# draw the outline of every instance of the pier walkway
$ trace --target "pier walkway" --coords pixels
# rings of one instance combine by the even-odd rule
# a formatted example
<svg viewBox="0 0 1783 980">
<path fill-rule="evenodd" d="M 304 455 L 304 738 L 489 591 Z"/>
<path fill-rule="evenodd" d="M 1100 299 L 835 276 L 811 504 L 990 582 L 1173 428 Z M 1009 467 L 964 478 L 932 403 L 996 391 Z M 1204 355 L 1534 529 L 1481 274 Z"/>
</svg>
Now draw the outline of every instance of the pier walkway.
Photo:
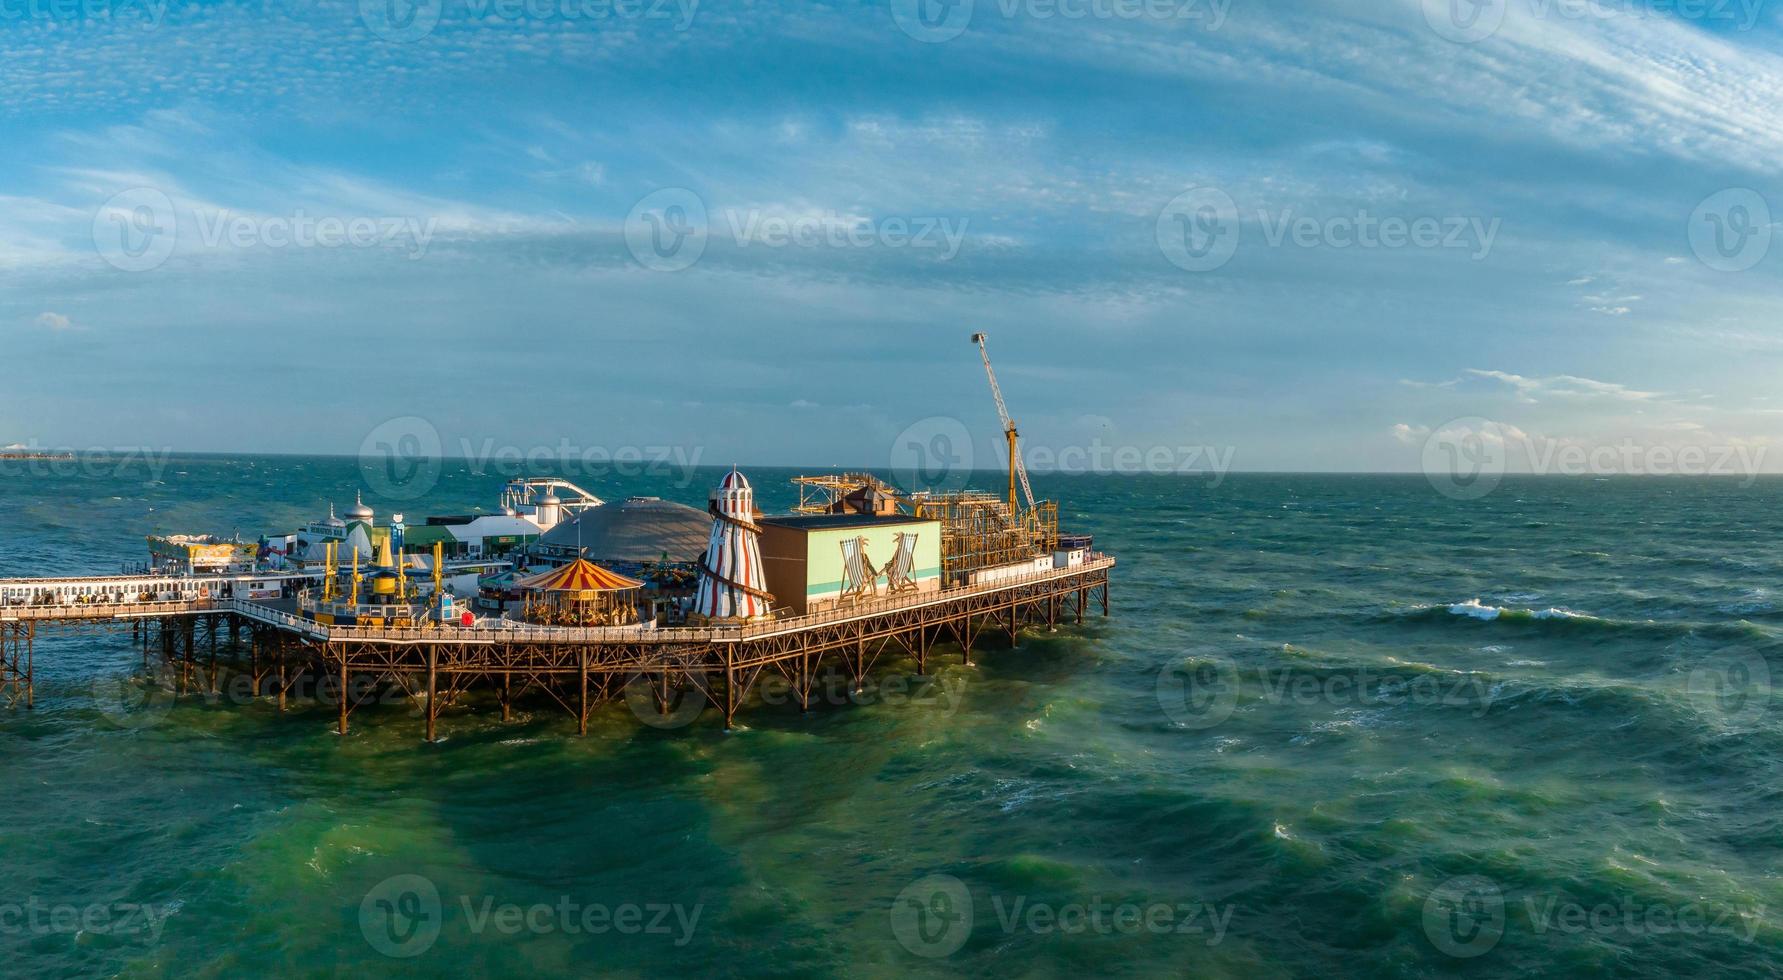
<svg viewBox="0 0 1783 980">
<path fill-rule="evenodd" d="M 493 690 L 507 719 L 517 698 L 537 693 L 572 713 L 584 734 L 592 708 L 619 697 L 647 697 L 665 718 L 690 699 L 702 699 L 721 710 L 727 727 L 765 671 L 783 677 L 803 709 L 809 706 L 823 668 L 841 665 L 857 692 L 876 662 L 888 649 L 909 656 L 923 675 L 936 642 L 952 642 L 970 664 L 974 645 L 986 632 L 1005 634 L 1013 647 L 1023 624 L 1055 626 L 1068 617 L 1079 623 L 1092 600 L 1107 615 L 1111 557 L 1091 553 L 1082 565 L 945 590 L 880 597 L 801 616 L 735 626 L 559 628 L 485 619 L 470 627 L 448 624 L 395 628 L 326 626 L 291 612 L 290 602 L 246 596 L 248 582 L 283 586 L 301 575 L 137 576 L 0 579 L 0 705 L 33 704 L 35 639 L 40 628 L 127 626 L 140 641 L 146 667 L 152 648 L 177 669 L 181 689 L 192 683 L 195 670 L 216 690 L 219 638 L 225 628 L 234 640 L 246 633 L 253 692 L 285 697 L 299 679 L 310 676 L 339 686 L 339 732 L 346 735 L 351 712 L 392 687 L 407 693 L 421 705 L 427 740 L 435 739 L 438 716 L 476 685 Z M 209 647 L 208 668 L 196 651 Z"/>
</svg>

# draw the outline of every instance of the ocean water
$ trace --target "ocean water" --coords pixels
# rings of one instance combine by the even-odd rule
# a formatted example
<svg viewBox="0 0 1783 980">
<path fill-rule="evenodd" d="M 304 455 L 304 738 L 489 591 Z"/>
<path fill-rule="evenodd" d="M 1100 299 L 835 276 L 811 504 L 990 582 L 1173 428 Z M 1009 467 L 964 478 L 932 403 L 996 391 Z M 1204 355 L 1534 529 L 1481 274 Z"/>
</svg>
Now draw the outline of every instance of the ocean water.
<svg viewBox="0 0 1783 980">
<path fill-rule="evenodd" d="M 928 686 L 906 687 L 911 664 L 883 661 L 864 704 L 753 705 L 729 735 L 711 711 L 684 729 L 656 731 L 615 704 L 579 739 L 565 713 L 534 700 L 506 724 L 488 699 L 448 712 L 439 745 L 421 745 L 418 712 L 400 700 L 359 709 L 349 737 L 335 736 L 331 706 L 302 702 L 280 717 L 269 700 L 117 698 L 142 672 L 127 635 L 54 636 L 39 643 L 37 710 L 0 711 L 0 967 L 6 977 L 287 975 L 1184 976 L 1775 976 L 1782 971 L 1783 723 L 1769 681 L 1783 675 L 1783 559 L 1777 552 L 1783 481 L 1511 478 L 1481 501 L 1451 501 L 1419 477 L 1235 475 L 1228 478 L 1039 477 L 1036 492 L 1062 500 L 1063 523 L 1119 557 L 1109 618 L 984 644 L 971 668 L 945 650 Z M 184 457 L 68 472 L 16 465 L 0 474 L 0 575 L 103 572 L 142 558 L 145 533 L 290 527 L 365 485 L 354 459 Z M 504 475 L 450 463 L 424 499 L 366 502 L 412 515 L 492 507 Z M 714 473 L 589 477 L 597 494 L 649 493 L 700 505 Z M 768 511 L 793 503 L 787 471 L 750 470 Z"/>
</svg>

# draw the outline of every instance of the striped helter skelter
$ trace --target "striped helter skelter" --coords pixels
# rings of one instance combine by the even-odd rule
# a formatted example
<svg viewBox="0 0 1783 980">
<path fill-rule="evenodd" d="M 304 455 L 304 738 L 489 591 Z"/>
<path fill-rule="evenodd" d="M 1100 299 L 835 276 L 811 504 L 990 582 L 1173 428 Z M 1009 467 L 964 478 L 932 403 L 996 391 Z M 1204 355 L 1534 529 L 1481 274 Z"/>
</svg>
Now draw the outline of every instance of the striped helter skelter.
<svg viewBox="0 0 1783 980">
<path fill-rule="evenodd" d="M 704 563 L 700 573 L 693 612 L 708 619 L 749 619 L 770 615 L 774 597 L 766 591 L 759 542 L 760 529 L 754 522 L 753 488 L 741 473 L 733 469 L 710 494 L 709 507 L 713 520 Z"/>
</svg>

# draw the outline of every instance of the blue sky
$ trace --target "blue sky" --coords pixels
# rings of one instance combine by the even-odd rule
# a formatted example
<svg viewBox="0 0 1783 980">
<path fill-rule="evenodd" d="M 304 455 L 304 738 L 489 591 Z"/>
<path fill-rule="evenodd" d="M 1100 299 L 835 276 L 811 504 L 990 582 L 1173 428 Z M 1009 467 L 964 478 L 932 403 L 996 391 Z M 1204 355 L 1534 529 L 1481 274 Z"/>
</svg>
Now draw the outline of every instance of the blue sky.
<svg viewBox="0 0 1783 980">
<path fill-rule="evenodd" d="M 385 420 L 418 415 L 445 446 L 695 447 L 705 462 L 884 465 L 901 438 L 957 417 L 994 461 L 995 415 L 967 334 L 987 330 L 1003 385 L 1031 447 L 1216 448 L 1238 469 L 1416 470 L 1431 432 L 1488 422 L 1516 438 L 1570 446 L 1767 447 L 1777 429 L 1781 244 L 1772 252 L 1769 208 L 1783 208 L 1783 59 L 1776 9 L 1755 0 L 1588 3 L 1556 0 L 996 0 L 769 3 L 448 0 L 393 23 L 388 1 L 0 0 L 0 321 L 8 362 L 0 400 L 0 443 L 355 453 Z M 649 234 L 700 232 L 665 262 Z"/>
</svg>

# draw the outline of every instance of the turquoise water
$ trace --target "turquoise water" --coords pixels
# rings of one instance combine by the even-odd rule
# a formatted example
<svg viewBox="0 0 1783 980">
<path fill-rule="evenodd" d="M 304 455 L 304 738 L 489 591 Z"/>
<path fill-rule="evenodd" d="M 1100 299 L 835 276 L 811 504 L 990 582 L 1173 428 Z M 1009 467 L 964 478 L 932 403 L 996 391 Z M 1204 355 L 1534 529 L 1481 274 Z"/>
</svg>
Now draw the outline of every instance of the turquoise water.
<svg viewBox="0 0 1783 980">
<path fill-rule="evenodd" d="M 555 706 L 533 702 L 507 725 L 487 700 L 448 713 L 440 745 L 420 744 L 418 713 L 401 701 L 361 709 L 340 739 L 328 704 L 145 699 L 133 704 L 109 696 L 142 671 L 127 636 L 69 636 L 40 643 L 38 709 L 0 713 L 0 950 L 7 977 L 421 974 L 1158 976 L 1522 976 L 1539 970 L 1593 976 L 1774 976 L 1778 973 L 1783 729 L 1767 683 L 1783 652 L 1777 540 L 1783 481 L 1510 479 L 1482 501 L 1449 501 L 1417 477 L 1255 475 L 1208 481 L 1157 477 L 1037 478 L 1037 492 L 1062 499 L 1064 522 L 1118 556 L 1111 618 L 982 648 L 972 668 L 947 655 L 929 688 L 872 689 L 862 705 L 754 705 L 728 736 L 710 711 L 687 729 L 654 731 L 619 704 L 601 712 L 585 739 Z M 206 457 L 171 459 L 156 482 L 142 465 L 0 476 L 0 575 L 109 570 L 143 557 L 142 536 L 152 531 L 253 532 L 309 519 L 362 484 L 353 459 Z M 396 503 L 412 515 L 492 505 L 504 476 L 451 465 L 425 500 Z M 650 492 L 700 505 L 714 473 L 587 480 L 603 496 Z M 765 510 L 791 505 L 788 472 L 753 470 Z M 911 672 L 883 662 L 882 680 Z"/>
</svg>

